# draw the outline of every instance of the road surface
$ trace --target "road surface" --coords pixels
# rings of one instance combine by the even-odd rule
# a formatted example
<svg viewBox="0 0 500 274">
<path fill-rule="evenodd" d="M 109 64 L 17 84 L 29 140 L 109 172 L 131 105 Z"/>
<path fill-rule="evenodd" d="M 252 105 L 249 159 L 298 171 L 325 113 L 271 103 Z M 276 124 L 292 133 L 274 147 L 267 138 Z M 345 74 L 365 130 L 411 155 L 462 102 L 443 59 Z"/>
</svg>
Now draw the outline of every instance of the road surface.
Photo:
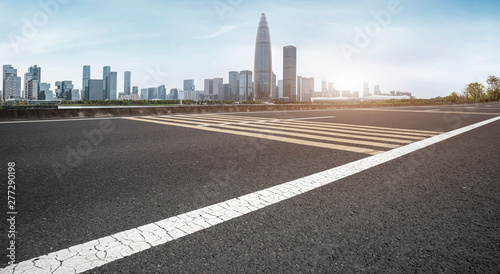
<svg viewBox="0 0 500 274">
<path fill-rule="evenodd" d="M 472 105 L 366 109 L 186 115 L 0 123 L 2 198 L 2 221 L 15 216 L 15 244 L 11 250 L 10 222 L 2 222 L 0 273 L 42 272 L 136 273 L 285 272 L 496 272 L 500 267 L 500 103 Z M 15 163 L 15 193 L 8 193 L 8 163 Z M 16 202 L 14 212 L 6 207 L 12 197 Z M 8 257 L 14 249 L 15 261 Z M 7 266 L 12 261 L 19 265 Z"/>
</svg>

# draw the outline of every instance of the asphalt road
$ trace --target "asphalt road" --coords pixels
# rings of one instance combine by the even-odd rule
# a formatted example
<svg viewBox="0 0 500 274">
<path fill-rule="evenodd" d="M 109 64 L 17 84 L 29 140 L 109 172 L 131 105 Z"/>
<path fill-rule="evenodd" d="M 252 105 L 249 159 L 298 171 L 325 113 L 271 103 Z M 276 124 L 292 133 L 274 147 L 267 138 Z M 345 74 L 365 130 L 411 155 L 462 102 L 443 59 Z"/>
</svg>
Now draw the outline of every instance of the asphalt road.
<svg viewBox="0 0 500 274">
<path fill-rule="evenodd" d="M 265 127 L 280 120 L 296 133 L 305 134 L 315 128 L 322 131 L 330 125 L 344 125 L 346 130 L 370 129 L 384 135 L 389 128 L 402 135 L 418 131 L 436 135 L 500 116 L 500 103 L 489 104 L 382 109 L 252 113 L 233 113 L 214 116 L 201 115 L 140 118 L 136 120 L 120 118 L 17 123 L 0 123 L 1 220 L 7 220 L 7 170 L 9 161 L 16 163 L 16 261 L 20 262 L 231 199 L 369 157 L 366 153 L 317 146 L 317 143 L 372 149 L 370 144 L 356 144 L 288 135 L 289 142 L 272 139 L 286 133 L 276 133 L 265 139 Z M 343 272 L 474 272 L 478 273 L 499 272 L 500 265 L 500 121 L 489 124 L 306 193 L 164 244 L 90 270 L 90 273 L 136 273 Z M 1 267 L 7 267 L 8 222 L 0 223 Z M 391 141 L 377 141 L 377 151 L 389 151 L 379 143 L 397 145 Z M 255 117 L 259 130 L 241 122 Z M 232 125 L 206 126 L 208 119 Z M 238 134 L 222 132 L 231 130 L 245 133 Z"/>
</svg>

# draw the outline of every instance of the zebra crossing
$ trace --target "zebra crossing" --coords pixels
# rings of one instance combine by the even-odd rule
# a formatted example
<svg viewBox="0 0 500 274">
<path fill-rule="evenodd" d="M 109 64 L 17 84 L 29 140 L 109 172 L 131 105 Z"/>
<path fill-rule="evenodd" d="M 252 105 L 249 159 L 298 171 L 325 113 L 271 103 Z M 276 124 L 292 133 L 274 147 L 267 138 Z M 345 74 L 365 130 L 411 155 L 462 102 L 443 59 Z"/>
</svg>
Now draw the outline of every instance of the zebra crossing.
<svg viewBox="0 0 500 274">
<path fill-rule="evenodd" d="M 313 121 L 328 118 L 333 118 L 333 116 L 325 117 L 316 117 L 297 119 L 282 119 L 242 116 L 222 114 L 204 114 L 202 115 L 190 115 L 129 117 L 125 119 L 156 124 L 181 127 L 220 133 L 259 138 L 302 145 L 374 155 L 434 136 L 442 134 L 442 132 L 393 128 L 347 124 Z"/>
</svg>

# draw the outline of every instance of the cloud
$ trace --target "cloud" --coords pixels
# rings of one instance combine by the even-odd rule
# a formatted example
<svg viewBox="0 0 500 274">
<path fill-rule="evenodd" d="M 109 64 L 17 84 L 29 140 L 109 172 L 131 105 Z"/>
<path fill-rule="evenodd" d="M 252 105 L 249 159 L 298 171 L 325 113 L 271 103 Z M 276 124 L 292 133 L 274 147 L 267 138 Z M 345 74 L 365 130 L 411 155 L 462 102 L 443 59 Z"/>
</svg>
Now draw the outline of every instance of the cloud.
<svg viewBox="0 0 500 274">
<path fill-rule="evenodd" d="M 232 25 L 224 26 L 220 27 L 217 31 L 211 34 L 206 36 L 198 37 L 195 39 L 208 39 L 215 38 L 222 35 L 235 30 L 240 27 L 244 25 L 245 24 L 241 24 L 237 25 Z"/>
</svg>

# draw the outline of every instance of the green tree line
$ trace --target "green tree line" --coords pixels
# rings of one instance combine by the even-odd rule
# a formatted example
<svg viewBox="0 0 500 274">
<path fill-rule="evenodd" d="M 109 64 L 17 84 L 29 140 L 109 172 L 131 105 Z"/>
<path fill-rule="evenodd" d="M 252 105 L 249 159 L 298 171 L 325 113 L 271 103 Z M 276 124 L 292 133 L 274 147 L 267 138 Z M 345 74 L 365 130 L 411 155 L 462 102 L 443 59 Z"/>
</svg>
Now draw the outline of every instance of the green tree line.
<svg viewBox="0 0 500 274">
<path fill-rule="evenodd" d="M 474 103 L 485 102 L 500 101 L 500 78 L 495 76 L 490 76 L 487 80 L 487 86 L 481 83 L 476 82 L 468 84 L 462 93 L 456 92 L 451 93 L 447 98 L 449 102 L 456 103 Z"/>
</svg>

